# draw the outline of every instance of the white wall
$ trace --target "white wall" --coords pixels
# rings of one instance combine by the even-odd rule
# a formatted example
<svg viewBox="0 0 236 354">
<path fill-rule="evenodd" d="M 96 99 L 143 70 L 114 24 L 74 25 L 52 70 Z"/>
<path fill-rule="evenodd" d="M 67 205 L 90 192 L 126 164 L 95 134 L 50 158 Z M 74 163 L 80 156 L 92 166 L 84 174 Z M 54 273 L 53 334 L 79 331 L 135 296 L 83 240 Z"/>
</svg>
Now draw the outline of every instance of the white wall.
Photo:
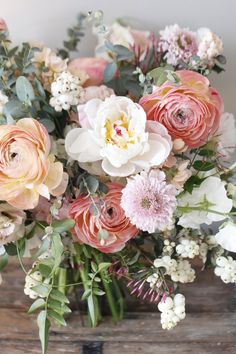
<svg viewBox="0 0 236 354">
<path fill-rule="evenodd" d="M 226 67 L 227 71 L 219 75 L 213 74 L 212 83 L 221 93 L 225 101 L 225 109 L 236 114 L 236 96 L 235 92 L 236 82 L 236 26 L 235 22 L 236 8 L 236 0 L 116 0 L 12 0 L 0 0 L 0 16 L 6 20 L 10 29 L 12 38 L 15 43 L 31 40 L 41 41 L 53 48 L 59 47 L 61 42 L 65 35 L 66 28 L 75 22 L 77 12 L 85 12 L 92 10 L 100 9 L 104 11 L 107 23 L 118 17 L 126 16 L 135 18 L 140 25 L 140 28 L 145 28 L 156 31 L 162 28 L 167 24 L 177 23 L 182 26 L 188 26 L 195 30 L 201 26 L 208 26 L 214 31 L 222 37 L 224 44 L 224 52 L 228 61 Z M 94 40 L 91 36 L 87 36 L 82 45 L 80 51 L 81 55 L 88 54 L 92 54 Z"/>
</svg>

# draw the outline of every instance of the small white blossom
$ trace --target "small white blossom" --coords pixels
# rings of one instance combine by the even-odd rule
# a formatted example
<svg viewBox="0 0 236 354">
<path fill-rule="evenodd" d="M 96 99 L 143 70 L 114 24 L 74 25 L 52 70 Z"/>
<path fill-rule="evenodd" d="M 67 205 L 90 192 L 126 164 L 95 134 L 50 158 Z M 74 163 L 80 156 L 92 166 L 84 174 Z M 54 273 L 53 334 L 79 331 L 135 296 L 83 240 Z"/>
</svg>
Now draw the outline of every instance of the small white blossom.
<svg viewBox="0 0 236 354">
<path fill-rule="evenodd" d="M 208 60 L 212 65 L 214 62 L 214 58 L 215 58 L 222 53 L 223 49 L 223 44 L 221 39 L 214 33 L 208 28 L 199 28 L 197 32 L 197 36 L 198 46 L 197 56 L 199 56 L 201 60 Z"/>
<path fill-rule="evenodd" d="M 179 255 L 184 258 L 193 258 L 198 255 L 199 255 L 199 247 L 198 243 L 194 240 L 191 240 L 186 238 L 182 238 L 181 240 L 180 238 L 180 244 L 176 246 L 176 251 L 178 254 Z"/>
<path fill-rule="evenodd" d="M 208 247 L 207 243 L 203 242 L 202 242 L 199 247 L 199 257 L 202 261 L 204 265 L 207 259 L 207 255 L 209 247 Z"/>
<path fill-rule="evenodd" d="M 171 258 L 170 256 L 166 255 L 161 258 L 154 260 L 154 267 L 158 268 L 163 267 L 166 269 L 166 274 L 169 274 L 175 271 L 177 265 L 177 261 Z"/>
<path fill-rule="evenodd" d="M 193 282 L 195 278 L 195 272 L 193 268 L 191 268 L 191 264 L 186 260 L 181 260 L 181 259 L 177 261 L 177 265 L 175 270 L 168 274 L 171 276 L 172 281 L 176 282 L 185 283 Z"/>
<path fill-rule="evenodd" d="M 224 283 L 236 283 L 236 261 L 231 257 L 230 256 L 226 257 L 221 256 L 216 259 L 216 263 L 215 274 L 220 277 Z"/>
<path fill-rule="evenodd" d="M 8 97 L 2 93 L 1 89 L 0 92 L 0 116 L 3 112 L 4 105 L 8 102 Z"/>
<path fill-rule="evenodd" d="M 158 303 L 158 308 L 161 313 L 161 324 L 163 329 L 168 329 L 168 330 L 173 328 L 177 325 L 180 320 L 184 319 L 186 315 L 185 310 L 185 297 L 181 294 L 176 294 L 173 300 L 171 297 L 167 297 L 166 299 Z"/>
<path fill-rule="evenodd" d="M 50 104 L 55 110 L 59 112 L 63 110 L 69 110 L 71 106 L 77 105 L 80 97 L 83 93 L 83 88 L 79 85 L 81 85 L 80 79 L 70 74 L 69 72 L 65 71 L 58 76 L 56 80 L 52 83 L 51 88 L 51 92 L 53 97 L 50 100 Z"/>
<path fill-rule="evenodd" d="M 170 240 L 166 239 L 165 241 L 164 239 L 164 243 L 163 252 L 162 250 L 163 255 L 170 255 L 174 252 L 175 242 L 172 241 L 172 243 Z"/>
<path fill-rule="evenodd" d="M 153 274 L 149 276 L 146 280 L 150 285 L 150 288 L 153 288 L 158 287 L 159 279 L 159 274 L 157 273 L 153 273 Z"/>
</svg>

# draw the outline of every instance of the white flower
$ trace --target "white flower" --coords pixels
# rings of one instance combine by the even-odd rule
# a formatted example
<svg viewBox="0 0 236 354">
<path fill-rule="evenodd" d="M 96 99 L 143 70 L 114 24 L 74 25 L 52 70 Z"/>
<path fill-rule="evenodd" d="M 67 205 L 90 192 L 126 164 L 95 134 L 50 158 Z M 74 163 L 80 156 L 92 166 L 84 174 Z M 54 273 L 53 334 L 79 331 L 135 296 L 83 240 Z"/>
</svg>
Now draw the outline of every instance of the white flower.
<svg viewBox="0 0 236 354">
<path fill-rule="evenodd" d="M 202 261 L 204 265 L 205 264 L 207 259 L 207 255 L 209 248 L 207 244 L 208 243 L 202 242 L 199 247 L 199 257 Z"/>
<path fill-rule="evenodd" d="M 236 133 L 236 122 L 233 114 L 225 112 L 226 113 L 223 113 L 220 119 L 220 125 L 218 130 L 215 134 L 218 141 L 218 144 L 217 149 L 219 153 L 224 155 L 224 157 L 230 157 L 231 154 L 235 152 L 236 146 L 236 139 L 235 141 Z"/>
<path fill-rule="evenodd" d="M 142 107 L 126 97 L 112 96 L 102 101 L 98 99 L 93 99 L 86 103 L 84 107 L 91 128 L 79 128 L 71 130 L 66 136 L 65 145 L 66 150 L 69 156 L 81 163 L 101 161 L 103 170 L 110 176 L 116 176 L 125 177 L 138 172 L 144 169 L 148 170 L 153 166 L 158 166 L 164 162 L 169 155 L 172 145 L 170 137 L 164 127 L 159 123 L 146 120 L 146 115 Z"/>
<path fill-rule="evenodd" d="M 226 214 L 230 212 L 232 208 L 232 200 L 228 198 L 226 193 L 225 184 L 220 178 L 211 176 L 207 178 L 203 181 L 199 187 L 193 189 L 192 194 L 187 192 L 181 196 L 178 200 L 178 205 L 181 207 L 186 207 L 186 211 L 182 209 L 183 213 L 179 220 L 178 224 L 186 228 L 198 228 L 204 223 L 208 225 L 212 224 L 212 222 L 224 220 L 227 217 L 223 214 Z M 192 207 L 202 208 L 202 210 L 190 210 Z M 190 208 L 188 212 L 188 207 Z M 210 212 L 207 210 L 211 210 Z M 212 212 L 215 211 L 216 213 Z"/>
<path fill-rule="evenodd" d="M 207 60 L 211 63 L 215 57 L 217 57 L 222 52 L 223 48 L 223 44 L 221 39 L 214 33 L 208 28 L 199 28 L 197 32 L 197 36 L 198 46 L 197 56 L 199 56 L 201 60 Z"/>
<path fill-rule="evenodd" d="M 236 261 L 231 257 L 225 257 L 221 256 L 216 259 L 216 264 L 215 273 L 216 275 L 221 277 L 222 281 L 226 283 L 236 283 Z"/>
<path fill-rule="evenodd" d="M 232 252 L 236 252 L 236 224 L 231 221 L 226 222 L 228 223 L 223 224 L 219 231 L 215 236 L 215 238 L 219 245 L 226 250 Z"/>
<path fill-rule="evenodd" d="M 230 183 L 228 183 L 227 187 L 227 191 L 230 196 L 231 196 L 233 202 L 233 206 L 236 207 L 236 186 L 234 184 Z"/>
<path fill-rule="evenodd" d="M 153 273 L 153 274 L 149 276 L 146 280 L 150 285 L 150 288 L 154 288 L 157 287 L 159 279 L 159 274 L 157 273 Z"/>
<path fill-rule="evenodd" d="M 179 259 L 177 262 L 177 265 L 175 270 L 170 272 L 169 274 L 171 277 L 172 281 L 176 282 L 185 283 L 193 282 L 195 278 L 195 272 L 193 268 L 191 268 L 191 264 L 187 260 L 183 260 Z"/>
<path fill-rule="evenodd" d="M 165 241 L 164 239 L 164 243 L 163 252 L 162 250 L 163 255 L 170 255 L 174 252 L 175 242 L 172 241 L 172 243 L 170 240 L 166 239 Z"/>
<path fill-rule="evenodd" d="M 3 110 L 4 106 L 8 101 L 8 97 L 2 93 L 1 89 L 0 92 L 0 115 L 3 114 Z"/>
<path fill-rule="evenodd" d="M 176 270 L 177 265 L 177 261 L 171 258 L 170 256 L 166 255 L 161 258 L 157 259 L 154 260 L 154 267 L 157 268 L 164 267 L 166 270 L 166 274 L 169 274 Z"/>
<path fill-rule="evenodd" d="M 181 240 L 180 238 L 180 244 L 176 246 L 176 251 L 181 257 L 186 258 L 193 258 L 199 254 L 199 246 L 195 240 L 191 240 L 186 238 L 182 238 Z"/>
<path fill-rule="evenodd" d="M 161 320 L 162 328 L 165 329 L 171 329 L 176 326 L 179 321 L 180 323 L 180 320 L 184 319 L 186 315 L 185 312 L 185 297 L 181 294 L 176 294 L 173 300 L 171 297 L 167 297 L 166 299 L 158 303 L 158 308 L 161 313 Z"/>
<path fill-rule="evenodd" d="M 83 89 L 80 85 L 81 83 L 78 77 L 76 77 L 65 71 L 58 76 L 56 80 L 52 83 L 51 88 L 51 92 L 53 97 L 50 100 L 50 104 L 55 110 L 59 112 L 63 109 L 65 110 L 69 110 L 71 106 L 76 105 L 77 105 L 79 101 L 79 97 L 83 94 Z"/>
</svg>

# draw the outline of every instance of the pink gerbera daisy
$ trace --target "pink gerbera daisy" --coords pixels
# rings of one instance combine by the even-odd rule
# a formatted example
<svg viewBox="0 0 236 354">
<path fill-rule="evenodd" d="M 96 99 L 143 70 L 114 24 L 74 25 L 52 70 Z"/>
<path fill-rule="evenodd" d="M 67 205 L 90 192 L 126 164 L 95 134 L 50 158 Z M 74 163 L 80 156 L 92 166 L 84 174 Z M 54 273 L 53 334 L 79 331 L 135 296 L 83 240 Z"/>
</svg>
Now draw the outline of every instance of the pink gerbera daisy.
<svg viewBox="0 0 236 354">
<path fill-rule="evenodd" d="M 131 223 L 141 230 L 152 233 L 158 230 L 163 230 L 170 223 L 176 203 L 176 188 L 170 184 L 166 184 L 164 171 L 154 170 L 148 173 L 144 172 L 129 179 L 127 185 L 122 191 L 121 205 L 125 212 L 126 217 L 130 219 Z"/>
</svg>

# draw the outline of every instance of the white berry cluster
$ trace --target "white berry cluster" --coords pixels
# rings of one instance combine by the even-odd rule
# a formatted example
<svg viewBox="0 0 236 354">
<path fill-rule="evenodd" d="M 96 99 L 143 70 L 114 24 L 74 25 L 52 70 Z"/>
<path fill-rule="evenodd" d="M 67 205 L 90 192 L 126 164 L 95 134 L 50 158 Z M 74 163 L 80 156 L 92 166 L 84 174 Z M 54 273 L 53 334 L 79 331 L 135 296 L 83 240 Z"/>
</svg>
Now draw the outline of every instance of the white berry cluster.
<svg viewBox="0 0 236 354">
<path fill-rule="evenodd" d="M 177 325 L 180 320 L 184 319 L 186 315 L 185 310 L 185 297 L 181 294 L 176 294 L 173 299 L 170 297 L 168 297 L 160 302 L 159 301 L 158 308 L 161 313 L 161 324 L 163 329 L 168 329 L 168 330 L 173 328 Z"/>
<path fill-rule="evenodd" d="M 66 71 L 64 71 L 58 76 L 51 86 L 51 90 L 52 96 L 50 100 L 50 104 L 56 111 L 60 112 L 63 110 L 69 110 L 71 106 L 78 104 L 80 98 L 83 93 L 84 89 L 80 86 L 82 81 L 77 77 Z"/>
<path fill-rule="evenodd" d="M 39 296 L 42 297 L 44 297 L 40 295 L 32 289 L 34 287 L 41 284 L 42 280 L 42 276 L 40 272 L 38 271 L 34 271 L 36 272 L 29 272 L 26 276 L 25 280 L 25 284 L 24 291 L 25 295 L 28 295 L 31 299 L 35 299 Z"/>
<path fill-rule="evenodd" d="M 170 276 L 172 280 L 171 281 L 184 283 L 193 282 L 195 278 L 195 273 L 194 269 L 191 268 L 191 263 L 190 265 L 189 261 L 180 259 L 176 261 L 176 260 L 171 258 L 171 257 L 167 255 L 155 260 L 154 263 L 154 267 L 157 268 L 161 268 L 161 267 L 165 268 L 165 274 Z"/>
<path fill-rule="evenodd" d="M 221 256 L 216 259 L 216 263 L 215 274 L 220 277 L 221 277 L 221 280 L 225 283 L 236 283 L 236 260 L 233 260 L 232 256 L 231 258 L 230 256 L 226 257 Z"/>
<path fill-rule="evenodd" d="M 151 289 L 157 288 L 158 290 L 159 278 L 160 278 L 158 273 L 156 273 L 158 272 L 154 273 L 147 278 L 146 280 L 149 284 Z"/>
<path fill-rule="evenodd" d="M 171 241 L 167 239 L 164 240 L 164 245 L 162 253 L 164 255 L 170 255 L 174 252 L 175 242 Z"/>
<path fill-rule="evenodd" d="M 195 272 L 193 268 L 191 268 L 191 265 L 189 261 L 180 259 L 180 260 L 177 261 L 176 269 L 170 274 L 172 281 L 176 282 L 185 283 L 189 283 L 194 281 L 195 277 Z"/>
<path fill-rule="evenodd" d="M 181 237 L 180 242 L 176 247 L 176 251 L 178 255 L 184 258 L 193 258 L 198 255 L 199 255 L 199 247 L 198 243 L 194 240 L 186 238 L 182 238 Z"/>
</svg>

